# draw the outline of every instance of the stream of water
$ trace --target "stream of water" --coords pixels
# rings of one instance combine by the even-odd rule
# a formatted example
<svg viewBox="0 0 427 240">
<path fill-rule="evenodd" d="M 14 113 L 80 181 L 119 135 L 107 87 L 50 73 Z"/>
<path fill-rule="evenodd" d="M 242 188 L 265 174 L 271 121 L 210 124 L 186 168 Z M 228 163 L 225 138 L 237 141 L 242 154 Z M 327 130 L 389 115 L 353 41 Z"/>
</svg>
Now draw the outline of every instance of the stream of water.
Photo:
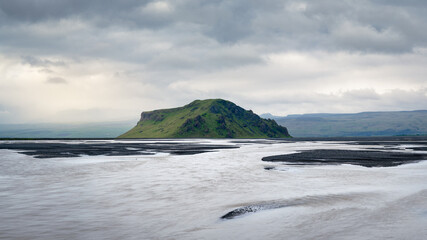
<svg viewBox="0 0 427 240">
<path fill-rule="evenodd" d="M 53 158 L 39 159 L 10 150 L 0 150 L 0 239 L 234 239 L 427 239 L 427 161 L 391 167 L 368 168 L 354 165 L 325 165 L 305 166 L 266 162 L 261 161 L 262 157 L 313 149 L 356 149 L 372 147 L 379 148 L 384 146 L 364 146 L 350 145 L 346 142 L 308 142 L 238 143 L 239 148 L 218 150 L 194 155 L 173 155 L 165 153 L 136 156 L 83 156 L 75 158 Z M 246 206 L 256 209 L 231 219 L 221 219 L 228 212 Z M 237 144 L 227 140 L 199 140 L 216 144 Z"/>
</svg>

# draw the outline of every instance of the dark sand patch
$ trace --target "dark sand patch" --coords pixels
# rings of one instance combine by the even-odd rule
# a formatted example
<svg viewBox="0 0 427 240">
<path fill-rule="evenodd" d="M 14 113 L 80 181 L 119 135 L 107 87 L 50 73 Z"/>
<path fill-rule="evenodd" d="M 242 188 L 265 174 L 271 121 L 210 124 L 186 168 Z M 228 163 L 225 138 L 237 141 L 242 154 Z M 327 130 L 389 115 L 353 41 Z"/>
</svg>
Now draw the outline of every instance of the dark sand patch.
<svg viewBox="0 0 427 240">
<path fill-rule="evenodd" d="M 235 145 L 222 145 L 202 144 L 195 142 L 176 143 L 171 142 L 153 143 L 112 143 L 108 142 L 100 143 L 62 143 L 40 142 L 4 142 L 0 144 L 0 149 L 18 150 L 21 153 L 39 158 L 75 157 L 83 155 L 95 156 L 98 155 L 115 156 L 138 155 L 150 155 L 158 152 L 167 153 L 178 155 L 190 155 L 213 151 L 220 149 L 226 149 L 239 148 Z"/>
<path fill-rule="evenodd" d="M 310 150 L 292 154 L 270 156 L 262 158 L 262 161 L 279 162 L 285 162 L 289 164 L 302 165 L 322 165 L 331 164 L 335 165 L 340 164 L 349 164 L 358 165 L 366 167 L 386 167 L 397 166 L 403 164 L 416 162 L 427 159 L 427 154 L 383 151 L 350 150 L 339 150 L 322 149 L 318 150 Z"/>
<path fill-rule="evenodd" d="M 415 151 L 427 151 L 427 147 L 406 147 L 406 149 L 411 149 Z"/>
</svg>

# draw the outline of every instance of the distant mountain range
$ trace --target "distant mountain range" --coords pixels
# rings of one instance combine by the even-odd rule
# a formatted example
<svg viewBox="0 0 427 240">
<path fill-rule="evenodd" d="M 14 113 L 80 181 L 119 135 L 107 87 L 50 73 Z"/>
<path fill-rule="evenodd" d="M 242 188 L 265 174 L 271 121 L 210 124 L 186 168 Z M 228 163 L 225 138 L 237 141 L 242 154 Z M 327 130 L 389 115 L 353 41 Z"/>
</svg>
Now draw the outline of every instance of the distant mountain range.
<svg viewBox="0 0 427 240">
<path fill-rule="evenodd" d="M 416 111 L 405 111 L 383 112 L 366 112 L 351 114 L 329 114 L 325 113 L 313 114 L 289 115 L 285 117 L 274 116 L 270 114 L 262 114 L 261 117 L 270 118 L 276 120 L 279 124 L 287 127 L 291 135 L 295 137 L 325 137 L 348 136 L 388 136 L 411 135 L 427 135 L 427 110 L 420 110 Z"/>
<path fill-rule="evenodd" d="M 351 114 L 330 114 L 326 113 L 312 114 L 289 115 L 285 117 L 275 116 L 268 114 L 261 114 L 262 118 L 274 119 L 280 125 L 285 126 L 293 137 L 322 137 L 357 136 L 390 136 L 413 135 L 427 135 L 427 109 L 417 111 L 375 112 L 367 112 Z M 198 135 L 205 137 L 251 137 L 276 137 L 278 128 L 273 122 L 261 119 L 250 111 L 245 110 L 230 102 L 217 100 L 209 102 L 199 101 L 193 102 L 194 106 L 190 109 L 183 107 L 187 113 L 188 119 L 180 115 L 174 125 L 174 130 L 180 129 L 180 133 L 172 134 L 167 137 L 190 137 Z M 0 138 L 115 138 L 120 135 L 126 137 L 125 132 L 135 126 L 135 121 L 123 121 L 121 122 L 108 122 L 73 124 L 0 124 Z M 215 116 L 213 121 L 206 121 L 205 117 L 211 114 L 203 109 L 213 102 L 220 105 L 224 103 L 232 109 L 236 108 L 241 117 L 237 117 L 231 112 L 222 108 L 221 113 L 224 117 L 220 119 Z M 145 125 L 143 129 L 138 125 L 126 134 L 136 134 L 135 131 L 147 131 L 149 125 Z M 159 131 L 169 128 L 161 127 L 164 123 L 153 124 L 152 128 Z M 201 132 L 197 132 L 197 126 L 205 127 Z M 202 109 L 190 111 L 197 105 Z M 253 118 L 252 122 L 242 119 L 243 116 L 249 119 Z M 216 125 L 218 121 L 222 122 L 223 118 L 224 124 Z M 162 137 L 158 131 L 155 136 Z M 131 135 L 130 137 L 138 137 L 138 135 Z M 203 131 L 210 131 L 209 135 Z M 199 114 L 201 118 L 196 118 Z M 186 122 L 186 127 L 182 126 Z"/>
<path fill-rule="evenodd" d="M 46 123 L 24 124 L 0 124 L 0 138 L 114 138 L 126 131 L 134 125 L 136 121 L 123 121 L 119 122 L 106 122 L 92 123 L 70 124 Z"/>
<path fill-rule="evenodd" d="M 290 137 L 286 128 L 279 125 L 273 120 L 262 119 L 251 111 L 246 110 L 229 101 L 221 99 L 209 99 L 205 100 L 196 100 L 182 107 L 144 112 L 141 114 L 141 118 L 137 125 L 133 128 L 118 138 L 281 138 Z"/>
</svg>

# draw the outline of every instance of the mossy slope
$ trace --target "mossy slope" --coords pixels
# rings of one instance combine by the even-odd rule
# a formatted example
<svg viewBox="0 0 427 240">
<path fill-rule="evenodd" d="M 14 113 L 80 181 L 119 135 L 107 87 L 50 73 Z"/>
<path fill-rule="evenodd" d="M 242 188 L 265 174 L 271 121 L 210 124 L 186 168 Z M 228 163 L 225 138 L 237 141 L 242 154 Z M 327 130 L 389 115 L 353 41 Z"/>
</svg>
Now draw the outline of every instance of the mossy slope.
<svg viewBox="0 0 427 240">
<path fill-rule="evenodd" d="M 135 127 L 118 137 L 120 138 L 281 138 L 290 137 L 286 128 L 279 125 L 273 120 L 260 118 L 259 116 L 236 105 L 232 102 L 220 99 L 209 99 L 207 100 L 197 100 L 187 105 L 178 108 L 158 110 L 147 112 L 142 112 L 140 120 Z"/>
</svg>

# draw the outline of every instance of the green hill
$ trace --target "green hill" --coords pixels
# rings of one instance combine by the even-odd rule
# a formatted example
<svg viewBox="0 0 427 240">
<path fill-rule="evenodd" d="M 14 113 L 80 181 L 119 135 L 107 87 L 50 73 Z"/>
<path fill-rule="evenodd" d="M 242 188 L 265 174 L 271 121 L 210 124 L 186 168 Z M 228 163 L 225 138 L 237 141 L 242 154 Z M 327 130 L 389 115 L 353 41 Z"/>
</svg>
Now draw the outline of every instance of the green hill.
<svg viewBox="0 0 427 240">
<path fill-rule="evenodd" d="M 290 137 L 286 128 L 279 125 L 273 120 L 269 119 L 262 119 L 257 115 L 240 107 L 229 101 L 218 99 L 210 99 L 206 100 L 197 100 L 187 105 L 178 108 L 158 110 L 147 112 L 142 112 L 140 120 L 135 127 L 118 137 L 120 138 L 281 138 Z"/>
</svg>

